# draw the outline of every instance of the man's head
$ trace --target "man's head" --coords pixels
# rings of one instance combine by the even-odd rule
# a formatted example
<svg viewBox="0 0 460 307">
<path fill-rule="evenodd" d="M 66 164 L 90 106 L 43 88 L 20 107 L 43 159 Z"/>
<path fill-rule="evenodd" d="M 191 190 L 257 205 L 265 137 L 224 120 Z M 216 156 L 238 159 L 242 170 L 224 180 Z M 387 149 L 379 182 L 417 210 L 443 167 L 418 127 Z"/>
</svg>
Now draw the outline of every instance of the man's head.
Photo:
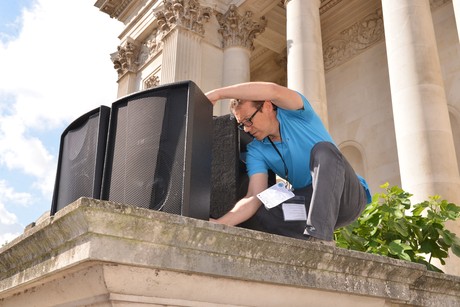
<svg viewBox="0 0 460 307">
<path fill-rule="evenodd" d="M 230 103 L 230 110 L 237 121 L 239 129 L 243 130 L 248 133 L 249 133 L 257 139 L 260 140 L 279 131 L 279 125 L 276 116 L 276 106 L 269 101 L 251 101 L 247 100 L 233 99 Z"/>
</svg>

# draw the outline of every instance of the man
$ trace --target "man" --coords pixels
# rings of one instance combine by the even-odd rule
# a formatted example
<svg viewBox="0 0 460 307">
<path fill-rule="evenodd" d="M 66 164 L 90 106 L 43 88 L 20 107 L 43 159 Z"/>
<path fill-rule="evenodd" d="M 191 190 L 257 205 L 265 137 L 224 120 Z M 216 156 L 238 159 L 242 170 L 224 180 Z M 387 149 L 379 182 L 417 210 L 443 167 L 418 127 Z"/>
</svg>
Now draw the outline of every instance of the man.
<svg viewBox="0 0 460 307">
<path fill-rule="evenodd" d="M 252 135 L 255 139 L 249 144 L 246 162 L 249 179 L 247 195 L 242 199 L 227 213 L 214 222 L 230 225 L 237 225 L 253 217 L 262 227 L 264 231 L 286 236 L 333 245 L 333 233 L 335 229 L 349 224 L 358 218 L 364 208 L 371 198 L 367 184 L 364 179 L 357 175 L 333 142 L 332 138 L 305 97 L 297 92 L 273 83 L 261 82 L 248 82 L 209 91 L 206 95 L 213 105 L 219 100 L 232 98 L 231 109 L 240 129 Z M 288 182 L 287 189 L 278 185 L 269 189 L 267 182 L 269 168 Z M 291 186 L 296 197 L 278 204 L 279 199 L 284 200 Z"/>
</svg>

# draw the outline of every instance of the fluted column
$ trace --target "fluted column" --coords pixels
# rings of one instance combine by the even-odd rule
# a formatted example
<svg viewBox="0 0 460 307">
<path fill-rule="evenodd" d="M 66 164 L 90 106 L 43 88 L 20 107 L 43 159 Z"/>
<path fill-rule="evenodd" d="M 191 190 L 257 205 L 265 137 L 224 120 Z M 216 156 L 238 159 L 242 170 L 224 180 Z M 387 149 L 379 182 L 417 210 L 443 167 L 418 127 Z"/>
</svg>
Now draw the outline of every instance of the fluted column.
<svg viewBox="0 0 460 307">
<path fill-rule="evenodd" d="M 164 42 L 161 76 L 161 81 L 163 84 L 186 80 L 191 80 L 199 84 L 201 77 L 201 65 L 202 61 L 201 52 L 201 37 L 190 31 L 181 27 L 177 27 L 169 33 L 163 40 L 163 44 Z"/>
<path fill-rule="evenodd" d="M 429 0 L 382 0 L 392 102 L 402 187 L 407 191 L 413 194 L 412 202 L 416 203 L 427 200 L 428 196 L 438 195 L 451 202 L 460 204 L 460 183 L 452 133 L 438 54 L 434 29 L 432 20 Z M 460 264 L 452 265 L 459 258 L 451 257 L 447 270 L 452 274 L 460 274 Z M 458 224 L 449 227 L 459 235 Z"/>
<path fill-rule="evenodd" d="M 326 127 L 328 126 L 327 105 L 322 44 L 320 17 L 319 9 L 321 2 L 320 0 L 286 0 L 287 27 L 286 30 L 288 62 L 287 68 L 288 80 L 288 87 L 298 91 L 305 95 L 321 118 Z"/>
<path fill-rule="evenodd" d="M 164 8 L 156 13 L 157 22 L 162 33 L 163 37 L 162 41 L 163 45 L 161 76 L 161 82 L 162 84 L 185 80 L 191 80 L 198 84 L 201 82 L 202 52 L 201 47 L 201 43 L 204 33 L 204 23 L 208 21 L 211 15 L 211 8 L 201 6 L 198 0 L 186 0 L 179 2 L 172 0 L 163 0 Z"/>
<path fill-rule="evenodd" d="M 264 16 L 257 22 L 252 20 L 253 12 L 246 11 L 244 15 L 239 15 L 236 5 L 230 5 L 229 10 L 224 14 L 217 14 L 217 18 L 220 26 L 219 32 L 222 36 L 224 52 L 223 53 L 223 86 L 233 85 L 238 83 L 250 81 L 250 55 L 253 48 L 253 41 L 258 34 L 264 31 L 266 24 Z M 215 107 L 216 111 L 220 115 L 229 114 L 229 100 L 224 100 L 219 102 L 219 106 Z"/>
</svg>

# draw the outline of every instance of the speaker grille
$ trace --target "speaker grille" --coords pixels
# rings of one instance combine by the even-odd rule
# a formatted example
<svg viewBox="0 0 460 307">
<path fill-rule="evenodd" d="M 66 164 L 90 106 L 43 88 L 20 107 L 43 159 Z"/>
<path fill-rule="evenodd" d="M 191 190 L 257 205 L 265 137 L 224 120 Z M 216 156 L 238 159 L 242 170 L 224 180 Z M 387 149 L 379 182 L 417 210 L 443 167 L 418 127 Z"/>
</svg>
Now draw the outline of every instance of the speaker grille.
<svg viewBox="0 0 460 307">
<path fill-rule="evenodd" d="M 103 106 L 93 110 L 80 117 L 67 127 L 62 134 L 61 139 L 58 167 L 51 211 L 51 215 L 82 196 L 86 197 L 99 198 L 102 178 L 103 163 L 110 108 Z"/>
<path fill-rule="evenodd" d="M 212 106 L 205 96 L 191 83 L 180 83 L 137 93 L 114 103 L 112 109 L 107 155 L 107 162 L 104 175 L 103 199 L 176 214 L 205 218 L 209 218 L 211 146 L 212 120 Z M 202 206 L 205 210 L 199 209 L 197 214 L 190 211 L 190 206 Z M 190 202 L 205 202 L 195 204 Z"/>
<path fill-rule="evenodd" d="M 119 202 L 129 202 L 138 206 L 158 210 L 162 210 L 161 206 L 166 204 L 165 200 L 169 199 L 170 212 L 180 214 L 180 208 L 182 200 L 181 189 L 183 184 L 182 177 L 184 148 L 178 144 L 184 144 L 184 133 L 183 120 L 175 121 L 175 125 L 168 127 L 169 115 L 165 107 L 167 101 L 166 97 L 149 97 L 131 101 L 118 109 L 116 135 L 116 143 L 114 149 L 113 163 L 118 166 L 112 172 L 110 187 L 110 199 Z M 174 195 L 169 195 L 169 190 L 176 191 Z M 171 137 L 167 134 L 171 134 L 178 137 Z"/>
</svg>

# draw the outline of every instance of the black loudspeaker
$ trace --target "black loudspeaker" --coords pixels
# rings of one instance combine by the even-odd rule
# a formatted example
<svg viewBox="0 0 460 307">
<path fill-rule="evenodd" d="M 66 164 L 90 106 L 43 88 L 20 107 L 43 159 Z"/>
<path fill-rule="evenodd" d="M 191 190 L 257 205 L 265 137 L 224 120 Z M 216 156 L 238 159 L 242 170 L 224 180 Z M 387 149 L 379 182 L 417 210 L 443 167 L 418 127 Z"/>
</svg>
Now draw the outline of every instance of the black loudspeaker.
<svg viewBox="0 0 460 307">
<path fill-rule="evenodd" d="M 71 123 L 64 131 L 61 136 L 56 178 L 50 215 L 54 215 L 59 210 L 81 197 L 99 198 L 100 196 L 102 178 L 107 134 L 110 114 L 110 107 L 102 106 L 83 115 Z"/>
<path fill-rule="evenodd" d="M 244 197 L 247 193 L 249 178 L 246 171 L 246 163 L 247 145 L 253 140 L 252 136 L 238 129 L 235 118 L 231 115 L 215 116 L 213 120 L 214 125 L 213 130 L 213 148 L 212 171 L 212 186 L 210 216 L 213 218 L 219 218 L 233 208 L 237 201 Z M 240 227 L 263 231 L 263 228 L 254 217 L 243 223 L 238 225 Z M 268 176 L 268 187 L 276 183 L 276 175 L 269 169 Z"/>
<path fill-rule="evenodd" d="M 252 137 L 238 129 L 234 117 L 230 115 L 224 115 L 222 116 L 217 116 L 213 118 L 213 147 L 212 170 L 212 186 L 210 215 L 213 219 L 220 217 L 232 209 L 236 202 L 245 196 L 247 192 L 248 182 L 248 178 L 244 161 L 246 150 L 246 144 L 252 140 Z"/>
<path fill-rule="evenodd" d="M 102 188 L 102 199 L 190 217 L 208 220 L 210 204 L 212 119 L 212 104 L 198 87 L 191 80 L 165 85 L 136 93 L 120 99 L 112 104 Z"/>
</svg>

